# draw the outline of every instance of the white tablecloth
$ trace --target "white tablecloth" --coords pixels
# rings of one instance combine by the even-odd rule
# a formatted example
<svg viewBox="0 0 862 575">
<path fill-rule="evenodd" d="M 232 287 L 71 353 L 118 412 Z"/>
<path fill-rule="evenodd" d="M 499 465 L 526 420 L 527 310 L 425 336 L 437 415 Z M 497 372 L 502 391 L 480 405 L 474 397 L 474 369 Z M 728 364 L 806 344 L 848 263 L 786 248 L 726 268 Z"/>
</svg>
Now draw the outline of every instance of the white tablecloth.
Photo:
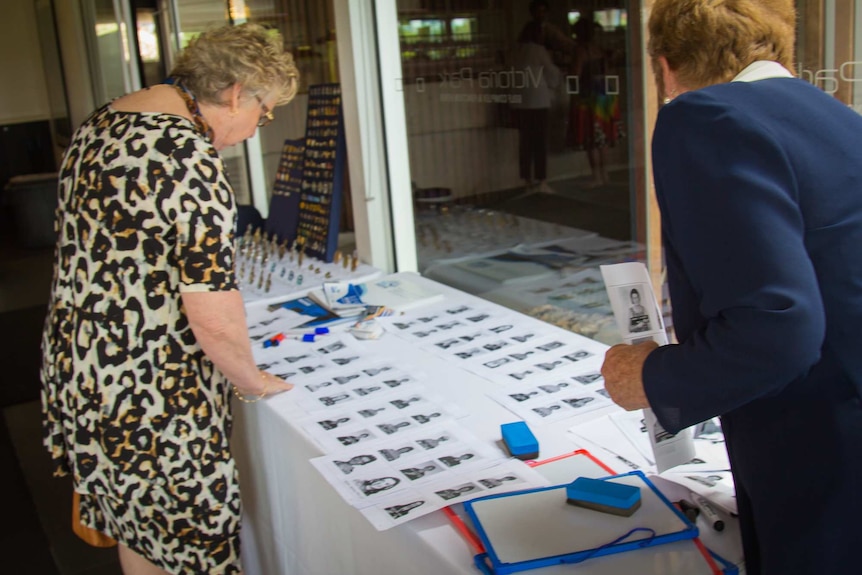
<svg viewBox="0 0 862 575">
<path fill-rule="evenodd" d="M 323 452 L 295 423 L 302 413 L 287 393 L 253 404 L 235 404 L 236 423 L 232 442 L 234 454 L 240 466 L 244 508 L 242 543 L 245 575 L 410 575 L 477 574 L 472 562 L 474 551 L 440 510 L 385 531 L 376 531 L 358 511 L 346 503 L 308 461 Z M 379 340 L 359 343 L 370 351 L 408 361 L 433 378 L 429 386 L 437 394 L 455 401 L 470 414 L 458 421 L 491 445 L 500 439 L 500 424 L 516 420 L 513 414 L 485 395 L 500 386 L 414 346 L 391 333 Z M 542 460 L 578 449 L 567 430 L 575 421 L 569 419 L 532 428 L 540 443 Z M 732 528 L 730 533 L 719 534 L 719 552 L 740 559 L 738 535 Z M 452 303 L 490 304 L 465 293 L 422 279 L 439 288 Z M 578 573 L 603 573 L 601 557 L 579 567 Z M 607 409 L 578 416 L 583 419 L 607 414 Z M 526 326 L 541 323 L 526 316 L 519 316 Z M 704 542 L 710 545 L 716 534 L 703 533 Z M 683 567 L 659 572 L 686 574 Z"/>
</svg>

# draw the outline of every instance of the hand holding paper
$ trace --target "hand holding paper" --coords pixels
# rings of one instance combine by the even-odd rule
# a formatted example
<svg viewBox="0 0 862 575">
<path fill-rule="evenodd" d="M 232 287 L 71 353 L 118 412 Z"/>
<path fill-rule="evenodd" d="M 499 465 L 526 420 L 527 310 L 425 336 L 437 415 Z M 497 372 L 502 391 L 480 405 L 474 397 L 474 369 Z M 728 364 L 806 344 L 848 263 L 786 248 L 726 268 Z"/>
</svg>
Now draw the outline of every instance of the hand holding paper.
<svg viewBox="0 0 862 575">
<path fill-rule="evenodd" d="M 601 372 L 605 382 L 605 388 L 613 401 L 628 411 L 650 407 L 643 387 L 642 374 L 643 365 L 647 356 L 659 345 L 652 341 L 648 341 L 633 345 L 621 344 L 611 347 L 606 353 Z"/>
</svg>

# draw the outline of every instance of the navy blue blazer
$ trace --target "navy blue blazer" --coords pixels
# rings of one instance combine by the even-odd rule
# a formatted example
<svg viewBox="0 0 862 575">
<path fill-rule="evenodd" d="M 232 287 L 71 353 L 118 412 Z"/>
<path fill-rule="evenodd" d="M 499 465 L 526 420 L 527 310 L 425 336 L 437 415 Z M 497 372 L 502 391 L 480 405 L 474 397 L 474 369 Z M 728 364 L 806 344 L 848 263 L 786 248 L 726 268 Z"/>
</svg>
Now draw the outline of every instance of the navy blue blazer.
<svg viewBox="0 0 862 575">
<path fill-rule="evenodd" d="M 721 414 L 737 487 L 749 573 L 856 573 L 859 561 L 835 550 L 862 546 L 862 495 L 862 308 L 862 116 L 817 88 L 796 78 L 774 78 L 747 83 L 727 83 L 683 94 L 660 110 L 653 141 L 653 168 L 662 221 L 665 254 L 675 330 L 680 343 L 659 348 L 649 355 L 642 370 L 646 395 L 663 427 L 672 432 Z M 805 501 L 818 507 L 800 513 Z"/>
</svg>

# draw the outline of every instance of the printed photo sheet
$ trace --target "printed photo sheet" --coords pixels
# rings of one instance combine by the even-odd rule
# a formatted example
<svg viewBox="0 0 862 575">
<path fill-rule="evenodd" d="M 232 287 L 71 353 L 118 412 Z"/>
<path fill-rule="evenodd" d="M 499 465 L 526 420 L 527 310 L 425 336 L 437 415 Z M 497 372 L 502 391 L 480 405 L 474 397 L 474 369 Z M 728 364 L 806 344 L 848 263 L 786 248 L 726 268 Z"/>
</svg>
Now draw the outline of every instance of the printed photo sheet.
<svg viewBox="0 0 862 575">
<path fill-rule="evenodd" d="M 603 381 L 594 362 L 583 362 L 580 370 L 570 369 L 561 370 L 560 376 L 513 383 L 498 391 L 487 395 L 533 426 L 581 415 L 597 409 L 613 405 L 603 386 Z"/>
<path fill-rule="evenodd" d="M 551 377 L 572 377 L 593 378 L 595 382 L 601 377 L 598 371 L 606 346 L 582 336 L 556 329 L 537 321 L 488 306 L 476 306 L 464 304 L 452 304 L 398 317 L 387 323 L 390 331 L 421 346 L 425 351 L 450 360 L 464 369 L 497 383 L 524 382 L 539 382 Z M 591 361 L 598 364 L 592 375 L 585 374 L 581 367 Z"/>
<path fill-rule="evenodd" d="M 450 422 L 454 419 L 453 412 L 459 412 L 454 406 L 447 408 L 441 398 L 429 396 L 423 387 L 407 393 L 388 394 L 379 398 L 361 401 L 343 409 L 316 411 L 299 424 L 322 448 L 325 452 L 336 451 L 346 446 L 365 444 L 389 438 L 397 438 L 423 427 L 429 427 Z"/>
<path fill-rule="evenodd" d="M 313 464 L 347 502 L 361 511 L 377 529 L 382 530 L 455 503 L 490 493 L 524 489 L 547 484 L 547 480 L 520 461 L 506 459 L 501 452 L 478 440 L 464 428 L 457 425 L 438 425 L 405 434 L 396 441 L 378 441 L 348 447 L 311 460 Z"/>
</svg>

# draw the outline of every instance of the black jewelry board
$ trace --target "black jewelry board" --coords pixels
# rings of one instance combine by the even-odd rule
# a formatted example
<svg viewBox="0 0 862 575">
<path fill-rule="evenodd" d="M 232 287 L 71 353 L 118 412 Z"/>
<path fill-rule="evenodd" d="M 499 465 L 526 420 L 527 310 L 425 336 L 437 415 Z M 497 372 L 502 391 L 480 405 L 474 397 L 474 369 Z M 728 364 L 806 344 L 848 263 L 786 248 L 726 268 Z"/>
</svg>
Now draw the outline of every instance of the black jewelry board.
<svg viewBox="0 0 862 575">
<path fill-rule="evenodd" d="M 299 211 L 305 143 L 304 139 L 295 140 L 287 139 L 284 143 L 269 208 L 269 215 L 266 222 L 265 230 L 268 235 L 275 234 L 279 240 L 292 244 L 296 238 L 299 220 Z"/>
<path fill-rule="evenodd" d="M 305 148 L 298 216 L 297 236 L 303 240 L 305 253 L 326 262 L 331 262 L 337 247 L 346 163 L 346 151 L 340 85 L 335 83 L 310 85 L 306 126 Z"/>
</svg>

